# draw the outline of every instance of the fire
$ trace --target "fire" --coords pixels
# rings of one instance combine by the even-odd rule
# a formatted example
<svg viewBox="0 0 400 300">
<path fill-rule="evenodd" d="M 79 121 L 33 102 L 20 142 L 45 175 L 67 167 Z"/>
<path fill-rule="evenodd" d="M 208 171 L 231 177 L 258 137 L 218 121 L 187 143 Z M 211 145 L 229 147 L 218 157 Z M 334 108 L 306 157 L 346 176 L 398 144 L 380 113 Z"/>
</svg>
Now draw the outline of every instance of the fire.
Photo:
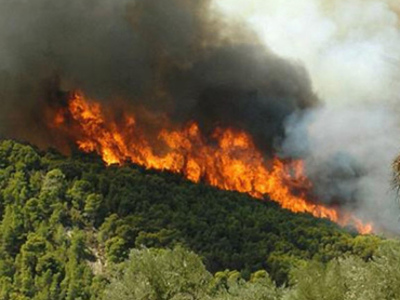
<svg viewBox="0 0 400 300">
<path fill-rule="evenodd" d="M 61 130 L 72 130 L 67 123 L 68 118 L 78 126 L 77 144 L 81 150 L 88 152 L 96 152 L 100 154 L 106 164 L 121 164 L 129 160 L 135 163 L 150 169 L 167 170 L 184 175 L 189 180 L 195 182 L 201 181 L 221 189 L 245 193 L 262 200 L 266 194 L 282 207 L 297 213 L 302 212 L 311 214 L 316 217 L 329 219 L 341 225 L 354 225 L 360 233 L 365 234 L 372 232 L 372 224 L 365 224 L 360 220 L 350 214 L 341 212 L 335 208 L 312 203 L 307 200 L 307 192 L 311 187 L 311 183 L 304 174 L 302 161 L 288 161 L 275 158 L 267 165 L 260 151 L 256 148 L 250 135 L 243 131 L 227 128 L 216 128 L 211 136 L 212 142 L 206 141 L 197 124 L 193 122 L 178 130 L 160 130 L 155 143 L 163 145 L 161 152 L 141 131 L 133 114 L 126 115 L 118 122 L 108 120 L 100 104 L 86 99 L 82 93 L 77 92 L 71 96 L 66 110 L 57 113 L 52 124 Z"/>
</svg>

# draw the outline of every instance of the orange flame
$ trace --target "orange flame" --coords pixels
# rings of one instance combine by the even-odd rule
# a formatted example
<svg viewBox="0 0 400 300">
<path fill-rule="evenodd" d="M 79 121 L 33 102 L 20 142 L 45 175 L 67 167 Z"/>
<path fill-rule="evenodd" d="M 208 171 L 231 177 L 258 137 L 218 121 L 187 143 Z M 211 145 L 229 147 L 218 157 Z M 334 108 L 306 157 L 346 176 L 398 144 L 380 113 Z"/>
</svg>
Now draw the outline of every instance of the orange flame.
<svg viewBox="0 0 400 300">
<path fill-rule="evenodd" d="M 213 143 L 206 142 L 196 123 L 191 123 L 180 130 L 160 130 L 156 140 L 164 145 L 164 153 L 158 154 L 150 141 L 140 131 L 133 115 L 125 116 L 121 123 L 107 120 L 100 104 L 88 100 L 80 93 L 75 93 L 71 98 L 66 112 L 79 126 L 79 137 L 77 143 L 80 149 L 86 152 L 98 152 L 107 164 L 121 164 L 128 160 L 145 167 L 160 170 L 167 170 L 182 174 L 189 180 L 195 182 L 203 181 L 218 188 L 246 193 L 261 200 L 266 195 L 286 209 L 296 212 L 305 212 L 319 218 L 327 218 L 341 225 L 354 225 L 361 234 L 371 233 L 373 229 L 372 224 L 363 224 L 361 220 L 347 213 L 340 212 L 334 208 L 312 203 L 306 200 L 306 193 L 311 189 L 311 183 L 303 173 L 303 161 L 283 161 L 275 157 L 268 168 L 262 155 L 255 146 L 251 137 L 246 133 L 240 130 L 216 128 L 212 135 Z M 53 121 L 53 126 L 62 127 L 66 130 L 70 130 L 65 122 L 66 118 L 63 114 L 58 113 Z M 294 189 L 304 191 L 295 194 Z"/>
</svg>

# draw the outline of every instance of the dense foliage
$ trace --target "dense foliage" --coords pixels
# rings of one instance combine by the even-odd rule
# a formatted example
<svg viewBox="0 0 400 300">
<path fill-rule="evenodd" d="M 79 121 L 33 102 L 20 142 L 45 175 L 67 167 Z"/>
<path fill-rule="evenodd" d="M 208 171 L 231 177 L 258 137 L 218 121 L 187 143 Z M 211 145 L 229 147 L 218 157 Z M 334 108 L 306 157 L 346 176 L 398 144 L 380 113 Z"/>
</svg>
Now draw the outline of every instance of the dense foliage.
<svg viewBox="0 0 400 300">
<path fill-rule="evenodd" d="M 67 158 L 54 151 L 41 152 L 31 146 L 7 140 L 0 143 L 0 299 L 94 299 L 101 294 L 109 280 L 110 270 L 126 259 L 133 248 L 172 248 L 179 244 L 201 256 L 204 260 L 206 270 L 199 266 L 199 271 L 214 273 L 227 269 L 240 271 L 240 277 L 249 280 L 255 271 L 265 270 L 279 286 L 288 282 L 290 270 L 307 264 L 308 260 L 325 263 L 344 255 L 353 254 L 360 258 L 359 263 L 370 260 L 382 240 L 373 236 L 358 236 L 350 230 L 345 230 L 326 220 L 320 220 L 306 214 L 294 214 L 280 208 L 272 202 L 255 200 L 243 194 L 218 190 L 201 184 L 197 185 L 189 182 L 174 174 L 149 171 L 134 165 L 105 167 L 101 160 L 96 156 L 77 153 Z"/>
<path fill-rule="evenodd" d="M 238 272 L 219 272 L 212 276 L 203 266 L 199 257 L 192 253 L 180 248 L 172 250 L 151 250 L 145 249 L 132 251 L 130 258 L 123 264 L 122 269 L 112 274 L 110 283 L 106 289 L 103 299 L 124 300 L 142 299 L 153 300 L 165 299 L 184 300 L 193 300 L 197 299 L 208 300 L 311 300 L 355 300 L 400 299 L 400 287 L 398 283 L 400 279 L 400 242 L 384 242 L 371 262 L 366 262 L 358 257 L 350 256 L 340 259 L 335 259 L 326 264 L 315 261 L 309 261 L 302 267 L 293 270 L 291 277 L 292 287 L 276 287 L 266 271 L 259 271 L 253 274 L 248 281 L 243 280 Z"/>
</svg>

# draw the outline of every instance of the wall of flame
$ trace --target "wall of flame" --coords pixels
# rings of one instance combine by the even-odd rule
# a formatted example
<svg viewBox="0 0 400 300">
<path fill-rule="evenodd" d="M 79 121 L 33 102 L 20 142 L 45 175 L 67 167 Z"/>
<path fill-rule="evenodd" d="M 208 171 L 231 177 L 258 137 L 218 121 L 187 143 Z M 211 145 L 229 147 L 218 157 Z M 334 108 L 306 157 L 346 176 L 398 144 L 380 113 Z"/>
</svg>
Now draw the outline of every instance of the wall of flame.
<svg viewBox="0 0 400 300">
<path fill-rule="evenodd" d="M 257 199 L 264 199 L 266 195 L 282 207 L 296 213 L 309 213 L 318 218 L 326 218 L 343 226 L 354 226 L 363 235 L 373 231 L 373 225 L 369 223 L 364 223 L 349 212 L 343 211 L 338 208 L 325 206 L 307 201 L 311 192 L 312 184 L 305 175 L 302 161 L 286 160 L 275 157 L 271 161 L 267 161 L 256 147 L 250 135 L 243 131 L 230 128 L 215 128 L 208 139 L 204 136 L 195 122 L 190 122 L 180 129 L 161 129 L 155 137 L 148 137 L 139 128 L 134 113 L 126 113 L 118 123 L 106 117 L 105 110 L 100 103 L 89 100 L 80 92 L 71 93 L 66 107 L 58 109 L 51 121 L 50 127 L 71 136 L 82 151 L 89 152 L 95 152 L 99 154 L 107 165 L 120 164 L 129 161 L 150 169 L 165 170 L 181 174 L 191 181 L 196 182 L 201 181 L 221 189 L 246 193 Z"/>
</svg>

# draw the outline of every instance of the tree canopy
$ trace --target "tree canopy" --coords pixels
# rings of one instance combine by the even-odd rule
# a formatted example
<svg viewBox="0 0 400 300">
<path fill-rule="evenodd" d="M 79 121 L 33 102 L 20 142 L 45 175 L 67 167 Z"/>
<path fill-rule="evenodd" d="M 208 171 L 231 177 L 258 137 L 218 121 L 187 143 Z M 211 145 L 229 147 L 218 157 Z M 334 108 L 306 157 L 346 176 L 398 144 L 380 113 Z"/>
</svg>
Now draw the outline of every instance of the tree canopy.
<svg viewBox="0 0 400 300">
<path fill-rule="evenodd" d="M 202 184 L 194 184 L 174 174 L 144 169 L 135 165 L 115 166 L 106 167 L 98 156 L 76 152 L 67 158 L 53 150 L 41 151 L 29 145 L 5 139 L 0 144 L 0 299 L 98 299 L 110 281 L 110 274 L 128 258 L 136 257 L 150 262 L 153 258 L 167 264 L 155 249 L 173 249 L 178 245 L 196 253 L 199 257 L 187 254 L 192 264 L 197 264 L 196 276 L 214 277 L 223 282 L 225 277 L 232 277 L 231 271 L 246 282 L 253 279 L 256 274 L 268 274 L 269 279 L 258 283 L 270 287 L 270 281 L 279 286 L 291 284 L 290 277 L 294 269 L 307 265 L 311 260 L 320 267 L 325 266 L 332 268 L 341 261 L 335 259 L 352 255 L 355 262 L 362 264 L 370 261 L 384 240 L 375 236 L 359 236 L 350 228 L 342 228 L 326 219 L 317 219 L 307 214 L 294 214 L 269 201 L 260 201 L 243 194 L 218 190 Z M 185 287 L 185 292 L 168 290 L 167 296 L 191 293 L 196 289 L 205 289 L 192 282 Z M 255 286 L 241 283 L 231 289 L 250 296 Z M 181 250 L 163 250 L 163 255 L 176 255 L 169 258 L 176 261 L 175 267 L 182 267 L 176 256 L 183 255 Z M 137 278 L 145 275 L 133 272 L 128 275 Z M 224 291 L 213 296 L 225 299 Z"/>
</svg>

